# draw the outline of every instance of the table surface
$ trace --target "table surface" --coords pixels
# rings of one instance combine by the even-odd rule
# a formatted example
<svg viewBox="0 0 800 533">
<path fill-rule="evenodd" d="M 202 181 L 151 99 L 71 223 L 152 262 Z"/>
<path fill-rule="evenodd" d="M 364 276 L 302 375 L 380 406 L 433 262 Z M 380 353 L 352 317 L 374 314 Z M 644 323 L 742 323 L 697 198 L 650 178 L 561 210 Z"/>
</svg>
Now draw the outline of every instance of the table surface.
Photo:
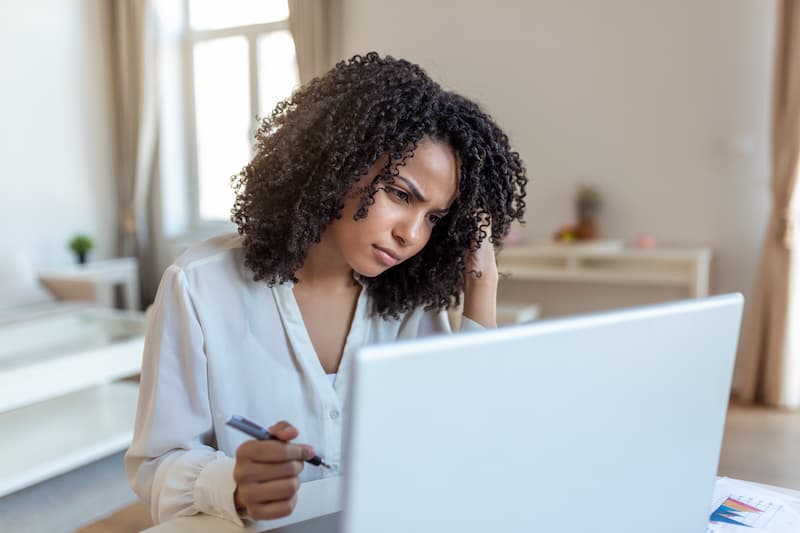
<svg viewBox="0 0 800 533">
<path fill-rule="evenodd" d="M 336 476 L 308 482 L 302 484 L 298 496 L 297 504 L 294 511 L 290 516 L 280 519 L 252 523 L 243 529 L 230 521 L 207 515 L 198 515 L 175 518 L 147 530 L 146 533 L 180 533 L 184 532 L 201 533 L 252 533 L 266 531 L 277 533 L 331 533 L 336 530 L 338 512 L 341 508 L 340 496 L 342 487 L 342 477 Z"/>
<path fill-rule="evenodd" d="M 109 272 L 135 270 L 138 266 L 138 260 L 133 257 L 116 258 L 90 261 L 83 264 L 74 263 L 65 265 L 55 268 L 48 268 L 41 271 L 39 275 L 47 277 L 54 277 L 78 275 L 78 276 L 98 274 Z"/>
<path fill-rule="evenodd" d="M 795 498 L 800 499 L 800 490 L 797 490 L 781 487 L 760 483 L 752 482 L 746 482 L 755 486 L 782 493 Z M 742 479 L 738 481 L 743 481 Z"/>
<path fill-rule="evenodd" d="M 71 353 L 101 348 L 144 336 L 145 322 L 141 313 L 132 313 L 99 308 L 88 307 L 67 312 L 35 318 L 30 320 L 0 325 L 0 371 L 21 365 L 26 365 L 52 357 L 62 357 Z"/>
<path fill-rule="evenodd" d="M 295 512 L 289 517 L 274 521 L 262 521 L 254 523 L 243 529 L 229 521 L 219 518 L 206 515 L 199 515 L 175 518 L 147 530 L 146 533 L 230 533 L 243 532 L 252 533 L 268 531 L 275 533 L 330 533 L 338 531 L 338 524 L 340 504 L 341 477 L 335 477 L 302 484 Z M 800 491 L 758 483 L 749 482 L 754 485 L 800 499 Z M 325 501 L 318 500 L 322 497 Z"/>
</svg>

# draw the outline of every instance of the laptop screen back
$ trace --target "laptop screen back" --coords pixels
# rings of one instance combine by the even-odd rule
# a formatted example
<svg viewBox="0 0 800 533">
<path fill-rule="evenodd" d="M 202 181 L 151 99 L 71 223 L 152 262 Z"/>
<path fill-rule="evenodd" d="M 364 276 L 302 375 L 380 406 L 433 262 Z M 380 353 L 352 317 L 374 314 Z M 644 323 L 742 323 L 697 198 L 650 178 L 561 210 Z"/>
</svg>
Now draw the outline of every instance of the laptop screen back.
<svg viewBox="0 0 800 533">
<path fill-rule="evenodd" d="M 715 478 L 741 317 L 742 296 L 727 295 L 542 322 L 485 331 L 368 347 L 358 352 L 351 398 L 345 474 L 343 529 L 346 533 L 469 532 L 513 531 L 641 533 L 702 533 L 706 529 L 710 499 Z"/>
</svg>

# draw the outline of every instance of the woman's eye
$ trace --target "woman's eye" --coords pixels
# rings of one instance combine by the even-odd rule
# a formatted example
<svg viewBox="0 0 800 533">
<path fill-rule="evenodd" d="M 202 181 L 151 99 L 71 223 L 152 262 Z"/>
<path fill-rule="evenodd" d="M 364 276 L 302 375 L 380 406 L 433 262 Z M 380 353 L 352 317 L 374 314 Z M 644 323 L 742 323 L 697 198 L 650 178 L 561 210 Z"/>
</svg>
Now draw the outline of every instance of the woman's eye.
<svg viewBox="0 0 800 533">
<path fill-rule="evenodd" d="M 441 217 L 440 217 L 436 215 L 429 215 L 429 217 L 428 217 L 430 222 L 435 225 L 437 223 L 441 220 Z"/>
<path fill-rule="evenodd" d="M 409 194 L 405 191 L 401 189 L 395 188 L 391 188 L 392 193 L 399 199 L 406 203 L 410 200 L 410 198 Z"/>
</svg>

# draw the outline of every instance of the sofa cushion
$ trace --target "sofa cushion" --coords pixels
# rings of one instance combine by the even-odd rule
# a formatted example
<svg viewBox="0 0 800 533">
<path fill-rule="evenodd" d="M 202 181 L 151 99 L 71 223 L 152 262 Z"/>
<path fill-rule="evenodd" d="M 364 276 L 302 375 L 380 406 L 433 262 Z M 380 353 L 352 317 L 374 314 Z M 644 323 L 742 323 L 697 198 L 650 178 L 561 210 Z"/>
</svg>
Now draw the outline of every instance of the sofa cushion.
<svg viewBox="0 0 800 533">
<path fill-rule="evenodd" d="M 14 253 L 6 256 L 6 261 L 0 261 L 0 310 L 9 310 L 13 308 L 53 301 L 54 297 L 39 283 L 35 271 L 27 259 L 20 253 Z"/>
</svg>

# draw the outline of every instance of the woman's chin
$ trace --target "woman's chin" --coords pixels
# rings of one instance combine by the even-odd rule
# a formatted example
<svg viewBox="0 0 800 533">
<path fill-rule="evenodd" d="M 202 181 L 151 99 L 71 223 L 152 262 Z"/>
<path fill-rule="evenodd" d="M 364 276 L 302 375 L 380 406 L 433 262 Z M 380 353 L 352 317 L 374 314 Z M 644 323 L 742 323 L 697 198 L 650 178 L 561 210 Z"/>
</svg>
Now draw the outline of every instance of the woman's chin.
<svg viewBox="0 0 800 533">
<path fill-rule="evenodd" d="M 374 278 L 378 276 L 388 269 L 379 269 L 363 270 L 365 271 L 353 269 L 355 273 L 362 277 L 369 278 Z"/>
<path fill-rule="evenodd" d="M 350 265 L 354 272 L 360 276 L 368 278 L 373 278 L 378 276 L 390 268 L 385 266 L 373 264 L 371 265 Z"/>
</svg>

